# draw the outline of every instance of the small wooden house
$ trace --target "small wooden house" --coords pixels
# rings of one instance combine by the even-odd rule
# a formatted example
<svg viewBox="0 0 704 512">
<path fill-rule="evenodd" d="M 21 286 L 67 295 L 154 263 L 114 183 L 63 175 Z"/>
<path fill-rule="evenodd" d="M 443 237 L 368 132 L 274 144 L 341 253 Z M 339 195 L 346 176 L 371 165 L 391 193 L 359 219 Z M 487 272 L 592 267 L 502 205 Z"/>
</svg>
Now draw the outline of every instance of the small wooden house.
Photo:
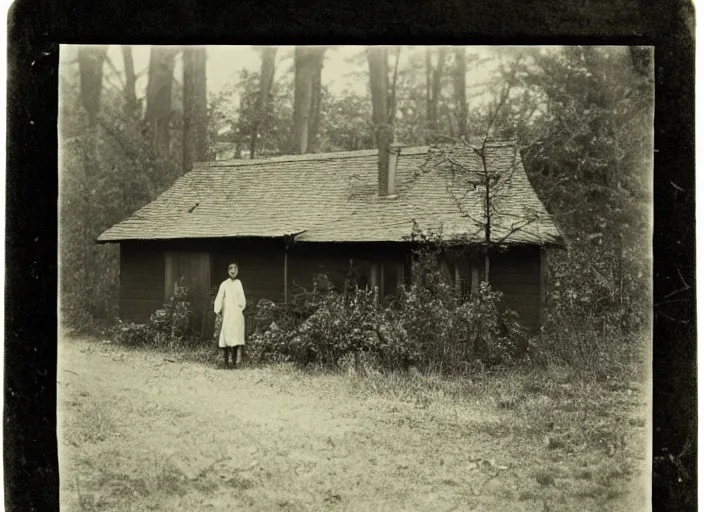
<svg viewBox="0 0 704 512">
<path fill-rule="evenodd" d="M 382 293 L 389 293 L 408 278 L 410 257 L 414 244 L 410 237 L 415 226 L 423 232 L 442 231 L 443 238 L 464 245 L 481 244 L 486 234 L 479 221 L 485 217 L 485 190 L 450 165 L 428 166 L 434 155 L 429 147 L 391 148 L 388 168 L 379 172 L 377 150 L 297 155 L 255 160 L 237 160 L 200 163 L 152 202 L 100 235 L 98 243 L 120 243 L 120 315 L 123 320 L 143 322 L 171 296 L 178 281 L 188 288 L 189 299 L 206 336 L 213 323 L 209 312 L 212 289 L 227 277 L 228 262 L 238 262 L 241 280 L 250 306 L 262 299 L 284 302 L 294 286 L 309 286 L 316 274 L 326 274 L 333 285 L 340 285 L 353 268 L 363 285 L 378 286 Z M 514 142 L 492 142 L 485 147 L 486 168 L 475 151 L 458 149 L 453 159 L 461 162 L 462 169 L 478 173 L 484 168 L 500 178 L 501 190 L 492 199 L 491 237 L 506 248 L 491 255 L 490 283 L 504 294 L 505 305 L 518 312 L 523 325 L 533 330 L 539 327 L 544 286 L 542 277 L 544 248 L 562 243 L 561 235 L 529 182 Z M 481 256 L 469 257 L 460 252 L 443 262 L 444 269 L 457 285 L 472 288 L 481 280 L 484 266 Z"/>
</svg>

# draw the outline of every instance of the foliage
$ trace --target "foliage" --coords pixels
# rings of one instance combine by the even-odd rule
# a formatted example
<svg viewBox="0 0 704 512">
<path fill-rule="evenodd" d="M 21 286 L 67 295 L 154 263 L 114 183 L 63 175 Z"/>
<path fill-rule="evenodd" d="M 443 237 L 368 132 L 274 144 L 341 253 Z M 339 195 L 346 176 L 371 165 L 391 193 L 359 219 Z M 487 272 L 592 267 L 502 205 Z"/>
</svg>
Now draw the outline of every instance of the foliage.
<svg viewBox="0 0 704 512">
<path fill-rule="evenodd" d="M 417 253 L 415 275 L 421 276 L 417 282 L 401 289 L 396 296 L 380 299 L 376 289 L 361 288 L 354 284 L 341 291 L 319 286 L 301 290 L 287 305 L 276 306 L 268 302 L 259 304 L 257 310 L 258 328 L 249 341 L 252 358 L 259 361 L 293 361 L 301 365 L 316 364 L 329 367 L 339 366 L 346 358 L 352 357 L 355 361 L 363 357 L 386 369 L 407 369 L 411 367 L 448 372 L 460 370 L 478 359 L 491 363 L 508 363 L 518 355 L 520 336 L 514 313 L 500 308 L 501 295 L 485 283 L 466 298 L 448 283 L 437 268 L 437 260 L 432 267 L 432 253 L 426 250 Z"/>
<path fill-rule="evenodd" d="M 529 180 L 563 232 L 568 250 L 550 252 L 548 259 L 548 309 L 546 313 L 546 332 L 552 332 L 554 326 L 574 325 L 573 319 L 589 323 L 580 333 L 591 332 L 620 338 L 622 334 L 640 332 L 648 326 L 651 264 L 649 241 L 650 227 L 649 206 L 653 198 L 647 177 L 652 165 L 652 58 L 645 49 L 641 65 L 634 65 L 633 52 L 638 49 L 590 47 L 566 47 L 549 49 L 498 48 L 491 51 L 497 63 L 489 83 L 492 100 L 472 110 L 476 135 L 519 139 Z"/>
<path fill-rule="evenodd" d="M 649 206 L 652 198 L 648 177 L 652 163 L 652 78 L 647 69 L 639 70 L 633 67 L 628 49 L 617 49 L 570 47 L 553 54 L 537 52 L 525 80 L 528 87 L 539 89 L 545 100 L 544 111 L 531 128 L 533 138 L 524 155 L 530 179 L 547 207 L 555 216 L 569 243 L 569 251 L 554 253 L 550 259 L 549 275 L 551 307 L 558 316 L 567 307 L 579 315 L 603 316 L 610 327 L 626 331 L 645 327 L 648 321 L 651 263 L 649 242 L 650 228 Z"/>
<path fill-rule="evenodd" d="M 174 295 L 159 309 L 152 314 L 146 324 L 140 324 L 119 321 L 112 329 L 112 335 L 116 341 L 127 346 L 140 347 L 153 347 L 164 348 L 172 350 L 191 347 L 195 347 L 198 343 L 198 337 L 194 335 L 191 326 L 191 314 L 187 288 L 176 286 Z"/>
<path fill-rule="evenodd" d="M 435 241 L 430 248 L 423 248 L 416 251 L 412 271 L 415 281 L 409 288 L 402 288 L 394 313 L 402 320 L 416 345 L 427 345 L 424 351 L 429 364 L 440 362 L 444 365 L 461 364 L 479 359 L 494 363 L 508 363 L 517 356 L 522 347 L 523 331 L 517 321 L 516 313 L 501 306 L 502 293 L 492 289 L 489 283 L 482 281 L 477 289 L 468 294 L 464 294 L 453 286 L 439 268 L 438 262 L 446 248 L 439 237 L 435 237 Z"/>
<path fill-rule="evenodd" d="M 176 139 L 169 158 L 156 158 L 150 138 L 145 136 L 145 127 L 138 118 L 126 118 L 124 112 L 124 97 L 113 89 L 106 89 L 100 97 L 100 113 L 95 127 L 90 131 L 86 114 L 80 103 L 75 64 L 63 64 L 61 80 L 61 95 L 59 155 L 60 276 L 61 308 L 62 321 L 73 328 L 88 329 L 97 323 L 104 323 L 117 316 L 119 259 L 119 249 L 115 246 L 96 245 L 95 241 L 101 232 L 130 215 L 160 194 L 181 174 L 181 152 Z M 173 117 L 173 129 L 178 130 L 180 125 L 179 115 Z"/>
<path fill-rule="evenodd" d="M 341 97 L 332 96 L 327 89 L 323 87 L 322 96 L 320 138 L 319 144 L 321 152 L 330 151 L 369 149 L 374 147 L 373 129 L 370 103 L 368 98 L 346 90 Z"/>
<path fill-rule="evenodd" d="M 372 338 L 376 326 L 378 313 L 374 303 L 374 291 L 366 289 L 355 288 L 346 296 L 331 289 L 325 291 L 318 302 L 316 310 L 300 324 L 291 341 L 291 354 L 297 361 L 306 363 L 316 362 L 326 366 L 337 365 L 340 358 L 346 354 L 368 351 L 373 344 Z"/>
<path fill-rule="evenodd" d="M 226 87 L 219 93 L 211 98 L 209 132 L 212 146 L 218 138 L 218 132 L 227 134 L 228 139 L 236 144 L 237 148 L 234 158 L 240 158 L 240 152 L 250 147 L 250 138 L 255 124 L 260 135 L 257 144 L 257 156 L 269 156 L 285 153 L 291 139 L 292 97 L 292 82 L 287 76 L 274 81 L 263 117 L 258 105 L 260 81 L 260 73 L 242 70 L 239 74 L 236 82 Z"/>
<path fill-rule="evenodd" d="M 269 300 L 263 299 L 256 305 L 254 314 L 256 329 L 247 341 L 247 351 L 248 357 L 251 361 L 273 363 L 291 360 L 289 345 L 291 334 L 299 326 L 306 314 L 299 310 L 299 302 L 295 301 L 284 305 L 278 305 Z"/>
</svg>

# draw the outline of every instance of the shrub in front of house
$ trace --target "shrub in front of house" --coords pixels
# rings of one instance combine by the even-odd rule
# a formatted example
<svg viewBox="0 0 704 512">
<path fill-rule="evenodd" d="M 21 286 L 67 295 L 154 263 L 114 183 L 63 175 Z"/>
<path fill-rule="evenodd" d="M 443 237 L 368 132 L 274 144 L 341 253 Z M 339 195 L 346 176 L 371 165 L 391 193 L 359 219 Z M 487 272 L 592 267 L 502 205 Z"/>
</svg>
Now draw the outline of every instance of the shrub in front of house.
<svg viewBox="0 0 704 512">
<path fill-rule="evenodd" d="M 112 334 L 114 339 L 119 343 L 134 347 L 147 347 L 177 349 L 195 346 L 198 340 L 197 336 L 192 333 L 191 324 L 192 315 L 188 298 L 188 290 L 184 287 L 176 287 L 174 295 L 159 309 L 152 314 L 147 322 L 143 324 L 119 322 L 113 327 Z"/>
<path fill-rule="evenodd" d="M 371 339 L 379 321 L 379 309 L 375 302 L 374 291 L 355 287 L 344 294 L 331 289 L 326 290 L 322 295 L 313 314 L 300 325 L 291 341 L 292 352 L 298 361 L 319 363 L 325 366 L 336 366 L 346 354 L 368 352 L 372 343 Z"/>
<path fill-rule="evenodd" d="M 146 346 L 153 335 L 152 331 L 147 324 L 143 324 L 131 322 L 124 322 L 118 319 L 117 323 L 112 328 L 110 333 L 113 340 L 121 344 L 132 347 Z"/>
<path fill-rule="evenodd" d="M 367 337 L 376 325 L 377 310 L 371 291 L 355 287 L 345 294 L 337 292 L 329 286 L 322 288 L 315 286 L 310 289 L 299 289 L 286 305 L 274 305 L 269 301 L 260 301 L 255 311 L 255 331 L 248 341 L 248 355 L 256 362 L 291 361 L 301 364 L 321 364 L 327 366 L 336 366 L 343 355 L 365 351 L 368 344 Z"/>
<path fill-rule="evenodd" d="M 530 340 L 527 353 L 527 360 L 538 367 L 559 366 L 568 366 L 582 377 L 588 378 L 605 379 L 610 375 L 619 375 L 623 370 L 624 362 L 631 360 L 625 354 L 643 345 L 635 340 L 646 338 L 647 331 L 636 330 L 631 333 L 623 333 L 615 329 L 610 329 L 589 315 L 575 311 L 564 310 L 556 314 L 549 314 L 539 334 Z"/>
<path fill-rule="evenodd" d="M 527 352 L 528 360 L 537 366 L 544 367 L 552 365 L 569 366 L 584 377 L 604 378 L 609 374 L 617 374 L 621 369 L 624 359 L 624 352 L 641 345 L 647 337 L 649 332 L 642 317 L 644 311 L 630 312 L 626 304 L 618 304 L 618 297 L 604 290 L 599 294 L 594 292 L 595 286 L 585 286 L 579 287 L 574 283 L 556 280 L 552 285 L 542 327 L 539 333 L 530 340 Z"/>
<path fill-rule="evenodd" d="M 437 275 L 426 273 L 422 282 L 401 289 L 395 296 L 380 300 L 374 290 L 350 286 L 340 292 L 329 286 L 302 290 L 286 305 L 280 306 L 265 303 L 257 308 L 258 327 L 249 340 L 248 355 L 256 362 L 290 361 L 302 365 L 340 366 L 342 361 L 371 361 L 388 370 L 406 369 L 413 367 L 451 373 L 476 360 L 506 362 L 514 356 L 516 345 L 507 326 L 514 320 L 510 313 L 502 313 L 499 307 L 501 295 L 485 284 L 469 297 L 463 297 Z"/>
<path fill-rule="evenodd" d="M 296 304 L 278 305 L 269 300 L 263 299 L 258 302 L 253 312 L 255 330 L 249 337 L 246 344 L 247 359 L 256 363 L 275 363 L 293 361 L 290 342 L 293 334 L 306 316 L 306 311 L 299 310 Z"/>
<path fill-rule="evenodd" d="M 402 353 L 409 365 L 417 365 L 442 372 L 458 370 L 479 359 L 487 363 L 510 363 L 518 354 L 522 330 L 518 324 L 515 312 L 500 309 L 501 293 L 493 290 L 488 284 L 482 283 L 479 289 L 467 296 L 460 295 L 444 283 L 433 289 L 418 285 L 402 289 L 391 307 L 385 311 L 388 324 L 397 326 L 397 332 L 403 332 Z"/>
</svg>

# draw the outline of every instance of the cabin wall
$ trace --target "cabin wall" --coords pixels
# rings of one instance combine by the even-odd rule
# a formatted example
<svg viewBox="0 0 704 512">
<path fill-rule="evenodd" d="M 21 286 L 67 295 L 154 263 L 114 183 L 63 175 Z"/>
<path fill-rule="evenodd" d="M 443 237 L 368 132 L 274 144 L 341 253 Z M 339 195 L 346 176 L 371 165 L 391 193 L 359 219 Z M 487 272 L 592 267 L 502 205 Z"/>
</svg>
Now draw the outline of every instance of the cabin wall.
<svg viewBox="0 0 704 512">
<path fill-rule="evenodd" d="M 284 246 L 282 240 L 260 239 L 242 239 L 238 240 L 184 240 L 123 242 L 121 246 L 120 293 L 119 306 L 120 316 L 123 320 L 141 323 L 146 322 L 154 311 L 162 307 L 173 285 L 166 286 L 166 275 L 175 272 L 180 275 L 171 276 L 173 280 L 183 273 L 197 273 L 202 275 L 186 275 L 184 284 L 191 290 L 201 278 L 209 296 L 203 308 L 205 315 L 200 314 L 197 323 L 201 325 L 202 334 L 206 339 L 213 335 L 214 314 L 212 310 L 212 302 L 219 286 L 227 277 L 227 265 L 234 260 L 240 268 L 240 278 L 251 311 L 259 300 L 264 298 L 276 301 L 283 301 L 284 291 Z M 209 265 L 184 265 L 183 262 L 195 262 L 203 259 L 184 256 L 199 254 L 208 256 Z M 172 261 L 170 272 L 166 264 L 167 259 Z M 172 264 L 181 261 L 180 265 Z"/>
<path fill-rule="evenodd" d="M 537 331 L 540 325 L 541 303 L 541 252 L 539 246 L 513 248 L 493 255 L 490 261 L 490 282 L 493 288 L 503 293 L 503 304 L 508 308 L 517 312 L 521 324 L 533 331 Z"/>
<path fill-rule="evenodd" d="M 290 289 L 295 291 L 297 287 L 311 287 L 317 274 L 325 274 L 334 287 L 341 289 L 351 272 L 356 276 L 357 284 L 363 287 L 375 279 L 372 274 L 376 271 L 376 283 L 379 287 L 384 277 L 384 293 L 392 293 L 396 288 L 397 280 L 403 276 L 403 262 L 408 252 L 407 248 L 399 244 L 388 244 L 302 243 L 293 246 L 289 251 L 289 263 Z M 374 272 L 371 268 L 372 262 L 377 266 Z"/>
<path fill-rule="evenodd" d="M 366 286 L 370 280 L 370 262 L 383 262 L 384 271 L 377 265 L 377 285 L 383 276 L 385 293 L 392 293 L 399 278 L 403 276 L 402 265 L 408 249 L 396 244 L 371 244 L 361 245 L 336 243 L 314 244 L 299 243 L 289 247 L 287 254 L 283 239 L 223 239 L 219 240 L 186 240 L 123 242 L 121 246 L 120 317 L 126 321 L 145 322 L 153 312 L 162 307 L 172 286 L 166 284 L 166 275 L 170 275 L 173 281 L 184 273 L 201 272 L 209 291 L 209 299 L 202 322 L 204 337 L 211 337 L 214 320 L 210 305 L 221 282 L 228 278 L 227 269 L 230 262 L 237 262 L 240 270 L 239 278 L 242 282 L 250 313 L 262 298 L 281 303 L 285 298 L 284 269 L 286 253 L 289 297 L 299 287 L 311 287 L 317 274 L 326 274 L 334 286 L 342 288 L 352 265 L 361 286 Z M 186 275 L 184 283 L 191 290 L 196 282 L 200 289 L 199 276 Z M 207 255 L 210 268 L 183 263 L 201 261 L 196 255 Z M 164 264 L 168 259 L 172 265 Z"/>
<path fill-rule="evenodd" d="M 164 279 L 165 273 L 163 249 L 158 245 L 145 242 L 127 242 L 121 244 L 120 251 L 119 315 L 122 320 L 131 322 L 142 323 L 148 320 L 151 314 L 162 306 L 164 302 Z"/>
<path fill-rule="evenodd" d="M 282 240 L 225 240 L 207 245 L 211 255 L 212 269 L 211 285 L 216 293 L 221 282 L 228 278 L 227 269 L 230 262 L 237 262 L 239 269 L 238 278 L 242 283 L 248 306 L 253 308 L 260 299 L 267 299 L 277 302 L 282 301 L 284 296 L 284 244 Z"/>
<path fill-rule="evenodd" d="M 126 242 L 121 244 L 120 315 L 124 321 L 145 322 L 153 312 L 161 307 L 165 299 L 165 253 L 192 252 L 203 252 L 210 255 L 210 275 L 203 277 L 209 281 L 211 301 L 221 282 L 227 278 L 227 265 L 234 260 L 240 267 L 240 277 L 251 312 L 261 298 L 283 303 L 285 293 L 284 278 L 285 245 L 282 239 L 240 239 L 236 240 L 194 240 L 151 242 Z M 410 248 L 402 244 L 297 243 L 288 249 L 288 291 L 290 296 L 298 286 L 311 287 L 315 275 L 324 273 L 337 288 L 343 285 L 352 264 L 361 286 L 367 286 L 375 273 L 379 285 L 383 276 L 386 293 L 392 293 L 397 283 L 409 277 L 407 264 Z M 534 331 L 539 328 L 541 309 L 541 250 L 537 247 L 525 247 L 494 254 L 491 259 L 490 280 L 494 288 L 504 294 L 503 305 L 518 312 L 522 325 Z M 456 274 L 465 279 L 473 265 L 466 266 L 470 268 Z M 203 325 L 210 326 L 212 318 L 206 318 Z M 371 262 L 377 262 L 376 270 L 371 271 Z M 383 273 L 378 263 L 383 262 Z"/>
<path fill-rule="evenodd" d="M 290 290 L 294 291 L 299 288 L 312 286 L 316 275 L 325 274 L 335 287 L 343 286 L 351 267 L 356 266 L 353 258 L 340 247 L 333 244 L 298 244 L 290 248 L 288 256 Z"/>
</svg>

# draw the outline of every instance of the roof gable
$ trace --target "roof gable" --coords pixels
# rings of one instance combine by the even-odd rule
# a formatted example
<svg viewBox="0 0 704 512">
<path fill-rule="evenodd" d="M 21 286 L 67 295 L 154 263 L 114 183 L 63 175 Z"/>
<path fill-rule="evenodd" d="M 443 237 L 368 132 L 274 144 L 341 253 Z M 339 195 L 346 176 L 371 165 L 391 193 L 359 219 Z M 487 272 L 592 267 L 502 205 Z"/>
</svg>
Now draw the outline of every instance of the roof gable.
<svg viewBox="0 0 704 512">
<path fill-rule="evenodd" d="M 297 239 L 303 241 L 405 241 L 410 236 L 414 222 L 423 230 L 441 230 L 448 238 L 462 238 L 471 242 L 483 240 L 483 193 L 468 186 L 466 173 L 455 172 L 447 164 L 432 167 L 433 156 L 428 147 L 403 148 L 398 158 L 397 171 L 398 196 L 394 199 L 378 197 L 377 150 L 297 155 L 255 160 L 216 161 L 198 164 L 155 200 L 99 236 L 98 242 L 107 242 L 137 239 L 165 239 L 239 237 L 279 237 L 289 234 L 299 234 Z M 497 211 L 491 220 L 495 240 L 507 243 L 559 243 L 561 236 L 530 184 L 514 144 L 497 143 L 487 147 L 487 164 L 490 170 L 504 174 L 505 178 L 494 204 Z M 451 155 L 469 174 L 483 169 L 481 160 L 473 151 L 465 149 Z M 520 230 L 515 229 L 519 222 L 526 225 Z"/>
</svg>

